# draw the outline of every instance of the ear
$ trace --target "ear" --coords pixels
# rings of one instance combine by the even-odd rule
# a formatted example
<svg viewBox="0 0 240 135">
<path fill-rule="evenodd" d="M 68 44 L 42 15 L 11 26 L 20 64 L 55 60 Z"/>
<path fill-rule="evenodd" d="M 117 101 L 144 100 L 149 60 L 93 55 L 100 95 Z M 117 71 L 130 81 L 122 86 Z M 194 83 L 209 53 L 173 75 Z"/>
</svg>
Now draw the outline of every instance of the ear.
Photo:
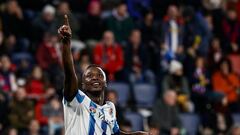
<svg viewBox="0 0 240 135">
<path fill-rule="evenodd" d="M 81 83 L 81 87 L 83 90 L 85 86 L 84 83 Z"/>
<path fill-rule="evenodd" d="M 103 85 L 107 88 L 108 85 L 106 81 L 105 80 L 105 85 Z"/>
</svg>

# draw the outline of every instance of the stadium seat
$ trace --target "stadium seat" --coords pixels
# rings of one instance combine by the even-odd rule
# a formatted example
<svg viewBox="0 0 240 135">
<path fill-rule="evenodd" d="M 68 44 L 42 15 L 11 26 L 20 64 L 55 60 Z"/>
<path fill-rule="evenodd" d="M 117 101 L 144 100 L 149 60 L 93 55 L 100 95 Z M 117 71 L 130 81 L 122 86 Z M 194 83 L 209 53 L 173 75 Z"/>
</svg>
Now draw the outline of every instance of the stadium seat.
<svg viewBox="0 0 240 135">
<path fill-rule="evenodd" d="M 129 120 L 132 126 L 132 131 L 136 131 L 143 130 L 143 119 L 141 115 L 139 113 L 135 112 L 126 112 L 125 115 L 126 120 Z"/>
<path fill-rule="evenodd" d="M 120 83 L 114 82 L 116 83 L 109 83 L 108 85 L 108 89 L 110 89 L 116 91 L 118 95 L 118 102 L 121 107 L 126 107 L 128 99 L 129 99 L 130 91 L 129 85 L 125 83 Z"/>
<path fill-rule="evenodd" d="M 12 55 L 12 59 L 11 57 L 13 63 L 17 64 L 18 67 L 19 65 L 22 60 L 26 60 L 27 61 L 31 64 L 35 63 L 34 62 L 34 60 L 32 56 L 31 55 L 31 54 L 23 52 L 24 53 L 16 53 Z"/>
<path fill-rule="evenodd" d="M 234 113 L 236 114 L 232 114 L 232 116 L 234 124 L 240 124 L 240 114 L 238 113 L 239 114 Z"/>
<path fill-rule="evenodd" d="M 157 90 L 157 89 L 154 85 L 146 84 L 135 84 L 133 87 L 135 97 L 137 105 L 137 107 L 144 108 L 149 108 L 153 107 L 154 102 L 156 98 Z"/>
<path fill-rule="evenodd" d="M 200 122 L 199 118 L 197 114 L 180 114 L 180 119 L 183 127 L 186 131 L 188 135 L 196 135 L 198 130 L 198 125 L 199 127 Z"/>
</svg>

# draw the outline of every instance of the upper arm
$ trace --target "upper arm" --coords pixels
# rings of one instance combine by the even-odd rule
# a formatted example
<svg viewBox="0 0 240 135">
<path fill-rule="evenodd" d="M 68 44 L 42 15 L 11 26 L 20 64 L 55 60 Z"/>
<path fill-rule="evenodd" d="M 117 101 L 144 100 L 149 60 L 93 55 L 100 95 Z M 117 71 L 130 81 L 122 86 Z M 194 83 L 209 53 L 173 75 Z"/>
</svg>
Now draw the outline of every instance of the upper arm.
<svg viewBox="0 0 240 135">
<path fill-rule="evenodd" d="M 64 90 L 63 95 L 64 93 L 64 98 L 68 101 L 74 100 L 72 99 L 77 95 L 78 85 L 78 80 L 76 74 L 73 75 L 68 77 L 66 75 L 64 82 Z"/>
<path fill-rule="evenodd" d="M 68 101 L 70 100 L 66 100 L 65 96 L 63 99 L 63 104 L 69 107 L 76 107 L 80 105 L 81 104 L 86 104 L 86 102 L 91 102 L 89 101 L 88 100 L 88 99 L 84 93 L 79 90 L 77 90 L 77 92 L 75 96 L 74 96 L 72 100 Z"/>
</svg>

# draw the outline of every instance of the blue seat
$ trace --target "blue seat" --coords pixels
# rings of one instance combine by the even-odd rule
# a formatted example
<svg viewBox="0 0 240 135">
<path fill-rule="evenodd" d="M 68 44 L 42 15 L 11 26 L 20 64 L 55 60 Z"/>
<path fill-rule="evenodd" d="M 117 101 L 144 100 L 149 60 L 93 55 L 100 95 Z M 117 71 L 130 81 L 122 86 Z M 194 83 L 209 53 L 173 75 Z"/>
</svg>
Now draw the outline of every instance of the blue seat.
<svg viewBox="0 0 240 135">
<path fill-rule="evenodd" d="M 234 124 L 240 124 L 240 114 L 238 113 L 239 114 L 236 113 L 234 114 L 232 114 L 232 116 Z"/>
<path fill-rule="evenodd" d="M 129 99 L 130 91 L 129 85 L 125 83 L 119 83 L 115 82 L 113 83 L 109 83 L 108 85 L 108 89 L 110 89 L 116 91 L 118 95 L 118 102 L 121 107 L 126 107 L 128 99 Z"/>
<path fill-rule="evenodd" d="M 132 131 L 136 131 L 143 130 L 143 118 L 139 113 L 135 112 L 126 112 L 124 115 L 126 119 L 126 120 L 130 121 L 130 122 L 132 126 Z"/>
<path fill-rule="evenodd" d="M 137 107 L 144 108 L 149 108 L 153 107 L 153 105 L 156 100 L 157 94 L 157 90 L 156 86 L 148 84 L 135 84 L 133 87 L 135 97 L 137 105 Z"/>
<path fill-rule="evenodd" d="M 33 56 L 32 55 L 28 53 L 23 52 L 21 53 L 17 53 L 13 54 L 13 56 L 11 58 L 13 63 L 17 64 L 18 66 L 20 64 L 22 60 L 25 60 L 31 64 L 35 63 L 34 62 Z"/>
<path fill-rule="evenodd" d="M 188 135 L 196 135 L 197 133 L 200 122 L 199 116 L 196 114 L 180 114 L 180 119 L 183 127 L 187 132 Z"/>
</svg>

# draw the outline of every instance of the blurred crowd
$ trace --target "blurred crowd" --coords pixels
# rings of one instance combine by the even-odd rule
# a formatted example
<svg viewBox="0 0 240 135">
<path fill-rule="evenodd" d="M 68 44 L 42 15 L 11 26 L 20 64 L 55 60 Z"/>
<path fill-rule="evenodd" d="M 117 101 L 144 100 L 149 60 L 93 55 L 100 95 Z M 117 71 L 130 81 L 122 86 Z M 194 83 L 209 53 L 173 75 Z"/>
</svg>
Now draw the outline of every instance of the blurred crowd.
<svg viewBox="0 0 240 135">
<path fill-rule="evenodd" d="M 136 84 L 150 84 L 157 88 L 156 97 L 150 108 L 143 108 L 151 112 L 145 123 L 145 129 L 150 131 L 157 135 L 174 135 L 183 134 L 182 125 L 179 115 L 183 113 L 188 113 L 199 115 L 200 123 L 197 133 L 204 135 L 240 135 L 240 127 L 233 122 L 232 114 L 240 113 L 240 8 L 240 0 L 234 0 L 102 0 L 70 0 L 66 1 L 58 0 L 0 0 L 0 135 L 56 135 L 63 134 L 63 116 L 61 100 L 64 76 L 62 68 L 61 53 L 61 45 L 58 39 L 57 30 L 63 23 L 63 15 L 68 14 L 73 35 L 72 40 L 72 53 L 78 78 L 89 64 L 99 64 L 107 74 L 108 82 L 122 82 L 132 86 Z M 115 91 L 109 90 L 106 95 L 107 99 L 112 101 L 116 104 L 121 128 L 126 131 L 131 130 L 131 123 L 123 117 L 126 110 L 136 111 L 140 108 L 136 104 L 134 92 L 130 88 L 131 92 L 128 104 L 124 107 L 119 106 L 117 101 L 118 95 Z M 79 88 L 81 85 L 81 79 L 79 79 Z"/>
</svg>

